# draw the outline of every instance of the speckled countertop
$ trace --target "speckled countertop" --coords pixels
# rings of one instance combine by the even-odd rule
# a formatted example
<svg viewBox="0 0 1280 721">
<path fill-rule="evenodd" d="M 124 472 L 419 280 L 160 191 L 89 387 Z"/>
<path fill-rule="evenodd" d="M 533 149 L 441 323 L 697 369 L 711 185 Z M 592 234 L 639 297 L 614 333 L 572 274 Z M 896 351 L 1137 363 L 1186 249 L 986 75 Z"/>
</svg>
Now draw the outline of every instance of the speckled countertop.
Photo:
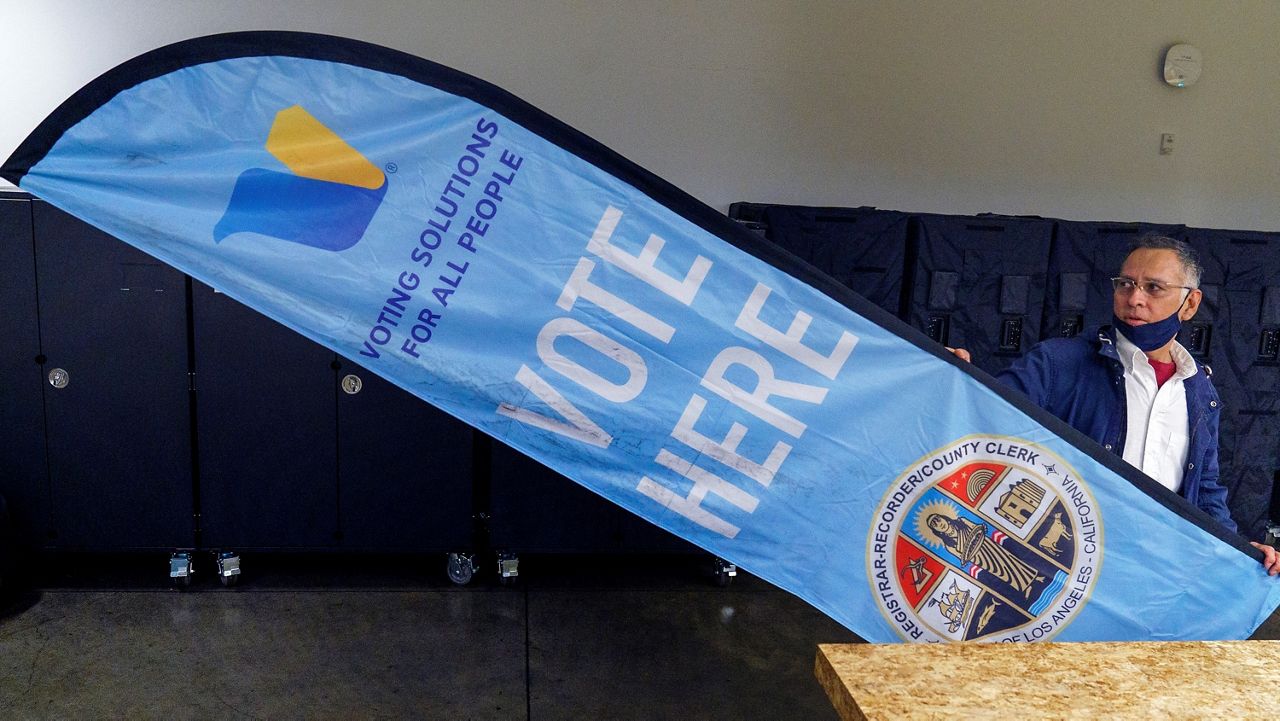
<svg viewBox="0 0 1280 721">
<path fill-rule="evenodd" d="M 1123 719 L 1181 718 L 1250 719 L 1280 719 L 1280 641 L 1221 641 L 1211 642 L 1054 643 L 1034 644 L 859 644 L 820 645 L 816 661 L 816 674 L 843 719 L 933 719 L 967 717 L 1014 719 L 1038 718 Z"/>
</svg>

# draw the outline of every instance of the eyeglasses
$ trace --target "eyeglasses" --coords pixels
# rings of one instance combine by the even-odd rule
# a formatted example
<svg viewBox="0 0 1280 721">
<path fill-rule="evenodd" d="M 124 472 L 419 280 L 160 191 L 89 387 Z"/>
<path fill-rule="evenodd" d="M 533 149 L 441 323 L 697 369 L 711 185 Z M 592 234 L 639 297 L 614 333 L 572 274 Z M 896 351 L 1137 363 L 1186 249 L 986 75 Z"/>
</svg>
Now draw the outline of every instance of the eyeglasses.
<svg viewBox="0 0 1280 721">
<path fill-rule="evenodd" d="M 1191 287 L 1185 286 L 1166 285 L 1159 282 L 1150 280 L 1139 282 L 1127 277 L 1112 277 L 1111 282 L 1116 293 L 1122 295 L 1128 295 L 1134 292 L 1135 288 L 1139 288 L 1150 298 L 1157 299 L 1165 296 L 1174 289 L 1195 290 Z"/>
</svg>

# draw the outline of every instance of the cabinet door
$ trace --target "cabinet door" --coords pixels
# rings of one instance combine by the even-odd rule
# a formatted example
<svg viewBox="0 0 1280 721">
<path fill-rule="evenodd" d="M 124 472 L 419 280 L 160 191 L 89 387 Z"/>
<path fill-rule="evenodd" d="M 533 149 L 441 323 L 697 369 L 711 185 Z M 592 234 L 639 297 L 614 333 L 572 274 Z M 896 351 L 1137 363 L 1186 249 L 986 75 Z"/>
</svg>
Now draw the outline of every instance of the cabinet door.
<svg viewBox="0 0 1280 721">
<path fill-rule="evenodd" d="M 1144 235 L 1153 234 L 1182 238 L 1187 234 L 1185 226 L 1151 224 L 1146 223 L 1078 222 L 1056 220 L 1055 237 L 1050 254 L 1045 299 L 1044 326 L 1041 337 L 1071 337 L 1085 332 L 1095 333 L 1100 325 L 1111 325 L 1113 314 L 1113 292 L 1110 281 L 1119 271 L 1133 241 Z"/>
<path fill-rule="evenodd" d="M 46 542 L 48 529 L 48 483 L 45 453 L 42 383 L 43 373 L 36 360 L 40 353 L 36 300 L 35 267 L 31 222 L 31 200 L 25 197 L 0 195 L 0 305 L 4 308 L 0 319 L 0 389 L 4 402 L 0 402 L 0 427 L 5 435 L 0 447 L 0 493 L 5 496 L 14 527 L 23 545 L 38 546 Z"/>
<path fill-rule="evenodd" d="M 901 311 L 903 282 L 910 216 L 904 213 L 866 208 L 830 208 L 778 205 L 765 208 L 762 214 L 768 229 L 768 239 L 796 255 L 888 312 L 898 316 Z"/>
<path fill-rule="evenodd" d="M 974 364 L 990 373 L 997 373 L 1039 340 L 1053 221 L 1027 218 L 920 215 L 919 220 L 919 243 L 910 321 L 941 344 L 966 348 L 972 353 Z"/>
<path fill-rule="evenodd" d="M 332 352 L 203 284 L 194 283 L 192 298 L 196 381 L 196 397 L 203 540 L 205 546 L 237 549 L 328 548 L 335 545 L 338 525 L 337 500 L 336 420 L 333 357 Z"/>
<path fill-rule="evenodd" d="M 34 201 L 33 216 L 41 334 L 46 373 L 58 368 L 65 372 L 66 387 L 46 387 L 48 461 L 55 546 L 74 549 L 111 550 L 184 547 L 193 544 L 193 510 L 185 278 L 182 274 L 41 201 Z"/>
<path fill-rule="evenodd" d="M 616 553 L 620 546 L 619 517 L 625 510 L 533 459 L 496 440 L 492 445 L 492 498 L 491 541 L 497 549 L 528 553 Z"/>
<path fill-rule="evenodd" d="M 1242 535 L 1258 541 L 1265 537 L 1268 521 L 1279 520 L 1272 512 L 1273 485 L 1280 468 L 1280 233 L 1188 229 L 1188 240 L 1197 251 L 1204 271 L 1201 281 L 1202 303 L 1195 317 L 1184 325 L 1178 340 L 1214 370 L 1212 380 L 1222 400 L 1220 423 L 1220 481 L 1228 491 L 1228 505 Z"/>
<path fill-rule="evenodd" d="M 339 371 L 340 389 L 338 394 L 340 503 L 343 546 L 353 550 L 442 552 L 467 549 L 472 543 L 473 432 L 469 426 L 349 361 L 344 361 Z"/>
</svg>

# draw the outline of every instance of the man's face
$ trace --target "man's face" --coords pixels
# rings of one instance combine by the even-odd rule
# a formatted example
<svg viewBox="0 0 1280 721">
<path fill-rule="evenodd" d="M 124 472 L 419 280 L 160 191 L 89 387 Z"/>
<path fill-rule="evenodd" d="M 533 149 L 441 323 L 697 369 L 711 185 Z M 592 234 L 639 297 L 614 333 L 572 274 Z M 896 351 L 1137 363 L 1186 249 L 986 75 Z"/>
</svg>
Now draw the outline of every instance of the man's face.
<svg viewBox="0 0 1280 721">
<path fill-rule="evenodd" d="M 1184 322 L 1196 314 L 1201 296 L 1201 290 L 1193 290 L 1183 303 L 1188 291 L 1176 286 L 1189 286 L 1183 267 L 1175 251 L 1166 249 L 1140 248 L 1129 254 L 1119 274 L 1136 282 L 1137 286 L 1131 292 L 1115 291 L 1113 297 L 1114 313 L 1120 319 L 1134 326 L 1164 320 L 1181 307 L 1179 315 Z M 1143 290 L 1143 284 L 1149 281 L 1155 281 L 1169 289 L 1162 297 L 1153 297 Z"/>
</svg>

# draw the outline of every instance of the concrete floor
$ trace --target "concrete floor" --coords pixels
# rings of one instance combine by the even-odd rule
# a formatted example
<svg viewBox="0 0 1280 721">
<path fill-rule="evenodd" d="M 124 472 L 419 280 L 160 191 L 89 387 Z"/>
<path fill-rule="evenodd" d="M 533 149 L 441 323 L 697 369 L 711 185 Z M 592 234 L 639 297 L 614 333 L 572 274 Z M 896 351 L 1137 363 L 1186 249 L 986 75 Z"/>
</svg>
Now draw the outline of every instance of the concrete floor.
<svg viewBox="0 0 1280 721">
<path fill-rule="evenodd" d="M 812 674 L 816 643 L 857 641 L 855 636 L 801 601 L 745 574 L 726 589 L 713 585 L 705 558 L 522 558 L 520 583 L 507 587 L 483 577 L 462 588 L 445 581 L 442 558 L 246 557 L 242 585 L 224 590 L 205 568 L 189 591 L 170 590 L 164 556 L 62 559 L 33 584 L 39 589 L 7 600 L 0 612 L 0 719 L 154 718 L 175 719 L 681 719 L 836 719 L 835 713 Z M 1280 639 L 1279 613 L 1260 626 L 1253 638 Z"/>
<path fill-rule="evenodd" d="M 4 718 L 161 718 L 682 719 L 835 719 L 834 712 L 812 673 L 816 643 L 855 641 L 857 637 L 794 597 L 748 576 L 739 576 L 729 588 L 717 588 L 696 559 L 521 559 L 521 583 L 509 587 L 481 579 L 459 588 L 444 579 L 442 559 L 246 558 L 243 584 L 224 590 L 207 573 L 187 592 L 167 588 L 167 558 L 79 559 L 36 583 L 38 590 L 10 600 L 0 619 L 0 705 Z"/>
</svg>

